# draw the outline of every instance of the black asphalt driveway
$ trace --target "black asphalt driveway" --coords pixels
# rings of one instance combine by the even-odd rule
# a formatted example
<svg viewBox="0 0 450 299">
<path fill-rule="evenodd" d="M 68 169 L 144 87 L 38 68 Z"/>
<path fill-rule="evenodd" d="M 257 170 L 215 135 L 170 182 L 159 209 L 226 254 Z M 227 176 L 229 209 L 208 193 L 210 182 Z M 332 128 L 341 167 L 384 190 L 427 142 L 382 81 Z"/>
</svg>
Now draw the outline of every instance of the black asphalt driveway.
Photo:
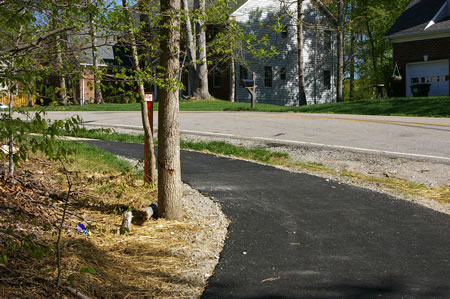
<svg viewBox="0 0 450 299">
<path fill-rule="evenodd" d="M 292 173 L 272 167 L 199 153 L 182 151 L 182 180 L 194 188 L 212 197 L 222 205 L 224 213 L 232 220 L 227 241 L 214 275 L 210 279 L 203 298 L 368 298 L 380 296 L 392 298 L 450 298 L 450 216 L 383 194 L 304 174 Z M 117 154 L 142 159 L 143 145 L 95 141 L 90 143 Z"/>
</svg>

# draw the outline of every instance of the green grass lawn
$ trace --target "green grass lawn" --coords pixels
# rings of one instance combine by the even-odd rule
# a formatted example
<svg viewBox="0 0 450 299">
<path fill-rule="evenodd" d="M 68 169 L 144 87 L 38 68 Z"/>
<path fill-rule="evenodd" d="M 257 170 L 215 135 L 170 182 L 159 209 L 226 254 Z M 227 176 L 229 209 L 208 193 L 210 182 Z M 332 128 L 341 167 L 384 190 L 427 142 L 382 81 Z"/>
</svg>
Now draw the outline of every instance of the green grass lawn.
<svg viewBox="0 0 450 299">
<path fill-rule="evenodd" d="M 257 104 L 255 109 L 251 109 L 248 103 L 233 103 L 228 101 L 216 100 L 184 100 L 180 101 L 180 111 L 249 111 L 272 112 L 291 112 L 314 113 L 352 114 L 369 115 L 385 115 L 410 116 L 450 117 L 450 97 L 446 97 L 399 98 L 364 100 L 339 103 L 331 103 L 298 107 L 288 107 L 264 104 Z M 64 106 L 44 107 L 48 111 L 140 111 L 140 104 L 112 104 L 96 105 L 74 106 Z M 155 103 L 154 110 L 158 110 L 158 103 Z"/>
</svg>

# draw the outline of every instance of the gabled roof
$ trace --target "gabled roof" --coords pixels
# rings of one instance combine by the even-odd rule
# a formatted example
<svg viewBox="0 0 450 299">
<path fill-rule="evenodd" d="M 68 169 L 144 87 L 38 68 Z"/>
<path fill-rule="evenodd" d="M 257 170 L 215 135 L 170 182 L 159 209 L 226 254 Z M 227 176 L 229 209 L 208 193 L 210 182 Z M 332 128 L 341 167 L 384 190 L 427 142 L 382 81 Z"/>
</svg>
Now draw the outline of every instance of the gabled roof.
<svg viewBox="0 0 450 299">
<path fill-rule="evenodd" d="M 419 35 L 430 32 L 435 32 L 441 30 L 450 30 L 450 21 L 449 10 L 447 7 L 449 0 L 412 0 L 407 7 L 394 24 L 386 35 L 389 38 L 412 35 Z"/>
<path fill-rule="evenodd" d="M 313 2 L 319 7 L 319 9 L 323 11 L 327 17 L 331 19 L 331 21 L 332 21 L 337 24 L 337 19 L 336 17 L 321 0 L 310 0 Z M 236 15 L 241 8 L 249 2 L 252 0 L 241 0 L 239 1 L 238 1 L 234 11 L 232 15 Z M 260 0 L 259 0 L 259 1 L 263 2 Z"/>
</svg>

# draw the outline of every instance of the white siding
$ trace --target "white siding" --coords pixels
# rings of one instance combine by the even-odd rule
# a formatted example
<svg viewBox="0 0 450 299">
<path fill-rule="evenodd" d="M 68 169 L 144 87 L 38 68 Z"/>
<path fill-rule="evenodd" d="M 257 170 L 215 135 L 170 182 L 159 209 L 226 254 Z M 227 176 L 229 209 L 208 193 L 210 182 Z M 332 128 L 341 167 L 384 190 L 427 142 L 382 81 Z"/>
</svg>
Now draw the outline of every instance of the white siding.
<svg viewBox="0 0 450 299">
<path fill-rule="evenodd" d="M 251 33 L 260 38 L 267 34 L 269 38 L 269 44 L 275 46 L 279 54 L 269 58 L 258 58 L 248 53 L 243 54 L 250 73 L 254 71 L 257 77 L 256 83 L 257 87 L 256 98 L 258 103 L 266 103 L 287 106 L 298 105 L 298 88 L 297 47 L 295 19 L 284 18 L 284 22 L 288 27 L 288 38 L 282 38 L 281 33 L 272 30 L 280 11 L 280 0 L 250 0 L 235 12 L 233 16 L 246 33 Z M 304 29 L 304 55 L 306 87 L 306 92 L 308 104 L 315 104 L 335 101 L 336 96 L 335 83 L 336 74 L 335 41 L 335 33 L 332 34 L 332 50 L 324 50 L 324 30 L 332 28 L 329 21 L 318 7 L 312 4 L 315 0 L 304 1 L 305 24 Z M 238 101 L 250 101 L 250 96 L 246 90 L 239 86 L 239 66 L 237 66 L 237 80 L 236 95 Z M 272 87 L 264 87 L 264 66 L 272 67 L 273 78 Z M 331 74 L 331 87 L 328 91 L 324 87 L 324 70 L 329 70 Z M 286 67 L 286 80 L 280 80 L 280 71 L 282 67 Z M 295 15 L 296 5 L 290 6 L 291 15 Z"/>
</svg>

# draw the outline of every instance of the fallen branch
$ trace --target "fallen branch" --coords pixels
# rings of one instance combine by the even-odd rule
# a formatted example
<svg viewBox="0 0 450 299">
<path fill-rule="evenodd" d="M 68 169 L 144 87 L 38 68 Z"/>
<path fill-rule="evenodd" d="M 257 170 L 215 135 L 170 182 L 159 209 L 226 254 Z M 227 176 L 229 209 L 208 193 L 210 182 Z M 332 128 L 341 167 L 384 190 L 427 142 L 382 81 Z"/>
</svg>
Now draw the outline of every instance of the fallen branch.
<svg viewBox="0 0 450 299">
<path fill-rule="evenodd" d="M 81 299 L 89 299 L 91 298 L 87 296 L 78 291 L 77 290 L 70 287 L 66 287 L 66 290 L 73 295 Z"/>
</svg>

